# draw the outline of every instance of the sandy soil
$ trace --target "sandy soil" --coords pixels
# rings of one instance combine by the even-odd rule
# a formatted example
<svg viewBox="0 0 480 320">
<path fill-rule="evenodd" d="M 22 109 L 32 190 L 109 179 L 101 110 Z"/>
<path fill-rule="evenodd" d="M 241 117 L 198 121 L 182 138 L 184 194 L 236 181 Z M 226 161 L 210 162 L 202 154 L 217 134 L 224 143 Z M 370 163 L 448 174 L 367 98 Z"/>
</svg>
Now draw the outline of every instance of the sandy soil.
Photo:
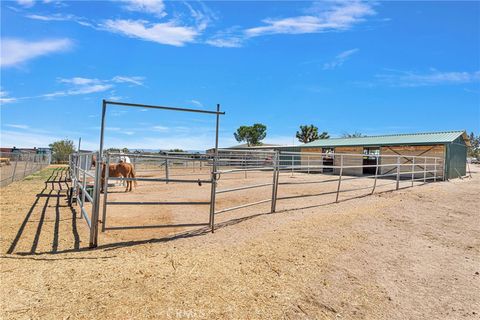
<svg viewBox="0 0 480 320">
<path fill-rule="evenodd" d="M 480 169 L 473 166 L 473 178 L 430 184 L 364 197 L 371 189 L 342 194 L 342 200 L 352 199 L 333 205 L 334 195 L 280 200 L 277 214 L 268 214 L 269 203 L 218 215 L 216 232 L 212 234 L 204 227 L 193 228 L 109 230 L 100 235 L 99 248 L 88 251 L 88 228 L 77 211 L 66 203 L 65 169 L 53 166 L 1 190 L 1 312 L 4 319 L 89 319 L 93 318 L 228 319 L 478 319 L 480 312 L 480 205 Z M 192 222 L 192 217 L 203 223 L 208 220 L 208 206 L 136 207 L 113 205 L 108 208 L 107 226 Z M 174 201 L 187 198 L 193 201 L 208 201 L 209 184 L 180 186 L 176 184 L 140 184 L 132 194 L 111 193 L 109 201 Z M 218 209 L 267 198 L 272 189 L 267 188 L 219 195 Z M 329 191 L 329 183 L 297 186 L 281 185 L 279 197 Z M 221 178 L 219 189 L 270 181 L 268 174 Z M 329 178 L 321 175 L 310 176 L 282 174 L 281 182 L 307 181 Z M 372 179 L 350 180 L 351 186 L 371 186 Z M 395 188 L 391 184 L 376 191 Z M 139 171 L 139 175 L 157 175 Z M 410 183 L 405 181 L 400 186 L 405 188 Z"/>
</svg>

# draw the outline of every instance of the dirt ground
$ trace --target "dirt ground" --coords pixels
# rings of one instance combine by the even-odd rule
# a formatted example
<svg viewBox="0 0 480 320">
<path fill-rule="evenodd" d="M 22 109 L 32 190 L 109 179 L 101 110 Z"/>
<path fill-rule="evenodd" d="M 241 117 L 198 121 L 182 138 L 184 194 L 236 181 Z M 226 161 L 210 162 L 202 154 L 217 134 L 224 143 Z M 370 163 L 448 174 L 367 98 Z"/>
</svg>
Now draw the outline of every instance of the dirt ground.
<svg viewBox="0 0 480 320">
<path fill-rule="evenodd" d="M 341 194 L 341 203 L 334 204 L 334 193 L 318 197 L 288 198 L 299 194 L 329 192 L 336 189 L 336 183 L 301 185 L 280 185 L 278 213 L 268 214 L 270 203 L 221 214 L 216 218 L 217 230 L 213 235 L 206 227 L 108 230 L 100 235 L 98 249 L 88 250 L 88 227 L 79 214 L 77 206 L 70 207 L 66 200 L 66 171 L 64 167 L 51 167 L 1 189 L 1 312 L 4 319 L 267 319 L 478 319 L 480 312 L 480 167 L 474 166 L 472 177 L 423 185 L 392 192 L 381 192 L 396 187 L 391 183 L 379 187 L 374 195 L 365 197 L 371 190 L 372 179 L 358 179 L 345 182 L 344 188 L 365 186 L 364 190 Z M 197 219 L 200 223 L 208 221 L 208 206 L 162 206 L 150 205 L 139 207 L 109 205 L 106 226 L 145 226 L 149 224 L 182 224 Z M 132 194 L 121 193 L 122 187 L 113 188 L 108 201 L 208 201 L 210 185 L 188 184 L 140 183 Z M 235 193 L 219 194 L 217 210 L 269 197 L 270 187 Z M 270 181 L 271 174 L 243 177 L 221 177 L 219 189 Z M 284 183 L 325 179 L 329 176 L 284 173 L 279 181 Z M 144 171 L 139 176 L 158 175 Z M 408 187 L 410 182 L 402 181 L 401 187 Z"/>
</svg>

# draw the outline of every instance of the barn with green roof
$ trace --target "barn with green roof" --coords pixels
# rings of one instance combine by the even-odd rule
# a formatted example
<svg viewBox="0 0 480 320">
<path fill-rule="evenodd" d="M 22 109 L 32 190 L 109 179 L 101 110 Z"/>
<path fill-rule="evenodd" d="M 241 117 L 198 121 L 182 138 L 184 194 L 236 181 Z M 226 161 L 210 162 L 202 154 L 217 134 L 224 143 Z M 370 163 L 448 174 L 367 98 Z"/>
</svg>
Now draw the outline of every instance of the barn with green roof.
<svg viewBox="0 0 480 320">
<path fill-rule="evenodd" d="M 455 178 L 466 175 L 467 148 L 470 146 L 470 141 L 465 131 L 447 131 L 443 132 L 438 132 L 383 135 L 348 138 L 335 138 L 318 140 L 295 147 L 294 150 L 304 152 L 334 152 L 334 154 L 362 154 L 366 156 L 358 158 L 357 162 L 351 165 L 363 165 L 368 164 L 369 159 L 368 155 L 382 155 L 405 156 L 405 158 L 401 158 L 404 164 L 408 162 L 411 156 L 432 157 L 437 157 L 441 159 L 438 170 L 443 173 L 442 177 L 449 179 Z M 358 175 L 367 174 L 368 168 L 355 168 L 350 170 L 349 174 Z M 382 157 L 383 165 L 388 161 L 396 161 L 394 157 Z M 391 170 L 386 167 L 385 170 Z M 384 174 L 389 172 L 381 172 Z"/>
</svg>

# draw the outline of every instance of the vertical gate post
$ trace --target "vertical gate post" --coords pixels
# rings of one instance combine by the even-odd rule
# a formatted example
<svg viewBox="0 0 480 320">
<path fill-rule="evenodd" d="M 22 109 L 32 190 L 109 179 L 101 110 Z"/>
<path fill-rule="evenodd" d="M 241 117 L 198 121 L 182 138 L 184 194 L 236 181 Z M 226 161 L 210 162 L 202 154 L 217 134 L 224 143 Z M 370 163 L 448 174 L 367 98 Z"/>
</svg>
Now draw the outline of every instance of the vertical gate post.
<svg viewBox="0 0 480 320">
<path fill-rule="evenodd" d="M 95 182 L 94 187 L 94 196 L 93 198 L 94 202 L 92 210 L 92 215 L 90 233 L 90 241 L 89 246 L 92 248 L 97 247 L 98 243 L 98 219 L 99 215 L 100 195 L 100 190 L 101 176 L 103 164 L 103 147 L 104 141 L 105 119 L 107 103 L 104 99 L 102 102 L 102 113 L 101 122 L 100 139 L 100 143 L 96 166 Z"/>
<path fill-rule="evenodd" d="M 293 178 L 294 170 L 294 156 L 292 153 L 292 160 L 291 164 L 292 168 L 291 175 Z"/>
<path fill-rule="evenodd" d="M 412 188 L 414 186 L 415 172 L 415 156 L 412 156 L 412 169 L 411 180 L 411 184 Z"/>
<path fill-rule="evenodd" d="M 85 207 L 86 189 L 87 185 L 86 180 L 86 171 L 88 167 L 88 155 L 85 155 L 84 158 L 85 159 L 84 164 L 82 179 L 82 187 L 83 189 L 81 202 L 83 207 L 84 205 Z M 81 209 L 80 212 L 80 218 L 83 218 L 83 215 Z"/>
<path fill-rule="evenodd" d="M 373 188 L 371 194 L 373 194 L 376 188 L 377 180 L 378 176 L 379 164 L 379 156 L 381 155 L 376 155 L 376 164 L 375 175 Z"/>
<path fill-rule="evenodd" d="M 278 182 L 279 184 L 277 172 L 278 171 L 279 151 L 276 151 L 274 156 L 273 159 L 273 174 L 272 193 L 271 212 L 273 214 L 276 210 L 276 205 L 277 198 Z"/>
<path fill-rule="evenodd" d="M 400 189 L 399 188 L 400 178 L 400 158 L 401 157 L 397 156 L 397 166 L 396 183 L 396 190 Z"/>
<path fill-rule="evenodd" d="M 438 181 L 437 180 L 437 158 L 434 158 L 434 182 Z"/>
<path fill-rule="evenodd" d="M 13 171 L 12 180 L 11 182 L 14 182 L 15 178 L 17 165 L 18 161 L 18 155 L 14 155 L 16 159 L 15 158 L 15 163 Z"/>
<path fill-rule="evenodd" d="M 426 183 L 427 167 L 427 159 L 428 158 L 424 157 L 424 184 Z"/>
<path fill-rule="evenodd" d="M 108 153 L 107 153 L 106 157 L 105 172 L 103 188 L 104 193 L 103 197 L 102 220 L 102 227 L 101 231 L 105 233 L 106 227 L 106 222 L 107 208 L 108 188 L 109 171 L 110 157 Z M 127 188 L 128 186 L 128 181 L 127 183 Z"/>
<path fill-rule="evenodd" d="M 165 174 L 166 184 L 168 184 L 169 176 L 169 160 L 167 157 L 165 160 Z M 167 156 L 168 158 L 168 153 Z"/>
<path fill-rule="evenodd" d="M 23 179 L 26 175 L 26 173 L 27 169 L 30 156 L 30 154 L 28 154 L 27 160 L 26 160 L 24 168 L 23 177 Z"/>
<path fill-rule="evenodd" d="M 214 221 L 215 209 L 216 195 L 217 173 L 217 167 L 218 149 L 219 127 L 219 118 L 220 104 L 217 104 L 216 124 L 215 145 L 215 151 L 213 159 L 211 177 L 211 189 L 210 210 L 209 223 L 212 234 L 214 231 Z"/>
<path fill-rule="evenodd" d="M 80 175 L 80 157 L 81 137 L 80 137 L 78 142 L 78 146 L 77 155 L 75 161 L 75 166 L 74 166 L 77 179 L 77 183 L 75 185 L 75 194 L 76 202 L 78 205 L 78 200 L 79 188 L 78 183 Z"/>
<path fill-rule="evenodd" d="M 341 188 L 341 184 L 343 172 L 343 162 L 344 156 L 342 153 L 340 156 L 340 163 L 341 165 L 340 170 L 340 174 L 339 176 L 337 190 L 336 199 L 335 203 L 336 202 L 338 203 L 340 188 Z"/>
</svg>

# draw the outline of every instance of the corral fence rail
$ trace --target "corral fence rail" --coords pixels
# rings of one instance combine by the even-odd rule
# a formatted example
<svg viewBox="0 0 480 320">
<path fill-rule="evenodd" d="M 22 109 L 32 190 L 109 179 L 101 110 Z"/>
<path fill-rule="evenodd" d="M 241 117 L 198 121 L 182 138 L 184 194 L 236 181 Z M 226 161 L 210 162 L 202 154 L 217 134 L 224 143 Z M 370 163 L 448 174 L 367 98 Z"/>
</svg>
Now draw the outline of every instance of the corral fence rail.
<svg viewBox="0 0 480 320">
<path fill-rule="evenodd" d="M 249 172 L 272 172 L 272 183 L 255 184 L 217 190 L 217 194 L 242 191 L 248 189 L 271 187 L 271 197 L 218 210 L 214 214 L 218 214 L 270 202 L 272 212 L 276 212 L 277 202 L 296 198 L 335 195 L 335 202 L 339 202 L 340 194 L 355 191 L 369 189 L 372 195 L 377 188 L 394 184 L 394 190 L 399 190 L 401 181 L 410 181 L 412 187 L 417 183 L 435 182 L 439 180 L 444 180 L 444 159 L 435 157 L 392 155 L 368 154 L 354 154 L 276 151 L 251 151 L 227 149 L 219 149 L 218 167 L 222 168 L 215 173 L 221 176 L 243 172 L 246 178 Z M 278 197 L 278 191 L 280 187 L 285 185 L 326 184 L 333 183 L 337 186 L 332 190 L 320 193 Z M 314 178 L 307 181 L 282 181 L 285 175 L 293 175 L 297 173 L 306 173 Z M 373 184 L 369 187 L 364 186 L 351 188 L 344 187 L 345 182 L 370 178 Z M 315 179 L 315 174 L 331 175 L 331 178 L 323 179 Z"/>
<path fill-rule="evenodd" d="M 70 203 L 74 202 L 78 204 L 80 208 L 81 215 L 85 220 L 90 230 L 90 246 L 93 246 L 95 240 L 94 235 L 96 231 L 93 224 L 96 207 L 99 203 L 99 200 L 95 191 L 100 185 L 100 178 L 97 174 L 97 171 L 94 167 L 94 159 L 98 159 L 98 152 L 77 152 L 69 156 L 69 173 L 71 181 L 71 186 L 69 194 L 69 199 Z"/>
<path fill-rule="evenodd" d="M 107 226 L 107 206 L 130 205 L 163 205 L 167 206 L 198 205 L 209 206 L 212 213 L 205 223 L 182 224 L 181 227 L 209 226 L 213 233 L 215 216 L 240 209 L 270 203 L 269 212 L 276 212 L 278 202 L 301 198 L 327 196 L 334 196 L 334 202 L 339 202 L 342 194 L 362 190 L 372 195 L 379 187 L 390 186 L 390 190 L 399 190 L 401 182 L 403 187 L 411 187 L 445 179 L 444 174 L 444 159 L 435 157 L 369 154 L 353 154 L 275 151 L 260 151 L 225 149 L 217 149 L 214 153 L 175 154 L 104 153 L 101 162 L 104 170 L 92 166 L 94 158 L 99 159 L 99 153 L 75 153 L 70 156 L 70 174 L 72 181 L 72 190 L 71 195 L 80 207 L 82 215 L 91 231 L 91 247 L 96 245 L 97 231 L 93 224 L 96 211 L 99 217 L 101 206 L 101 231 L 134 228 L 130 226 Z M 136 181 L 144 183 L 155 182 L 190 184 L 211 184 L 210 198 L 204 201 L 108 201 L 110 182 L 123 183 L 127 181 Z M 230 207 L 216 208 L 217 198 L 223 195 L 258 188 L 270 188 L 269 196 L 264 199 L 238 204 Z M 137 172 L 156 170 L 161 172 L 160 177 L 111 177 L 109 170 L 110 164 L 127 160 L 132 164 Z M 259 183 L 244 183 L 234 187 L 219 188 L 219 182 L 226 177 L 239 174 L 246 179 L 257 171 L 271 176 L 270 180 Z M 312 194 L 295 194 L 278 196 L 279 190 L 285 186 L 308 185 L 330 185 L 330 190 Z M 359 186 L 347 186 L 348 182 L 358 180 L 371 181 L 370 185 L 364 183 Z M 292 180 L 287 177 L 299 174 L 309 180 Z M 163 225 L 159 226 L 142 226 L 137 228 L 178 227 L 178 225 Z M 99 191 L 103 188 L 102 199 Z"/>
<path fill-rule="evenodd" d="M 50 164 L 51 160 L 50 154 L 11 152 L 0 152 L 0 186 L 3 187 L 15 181 L 20 180 L 31 174 L 41 170 Z"/>
</svg>

